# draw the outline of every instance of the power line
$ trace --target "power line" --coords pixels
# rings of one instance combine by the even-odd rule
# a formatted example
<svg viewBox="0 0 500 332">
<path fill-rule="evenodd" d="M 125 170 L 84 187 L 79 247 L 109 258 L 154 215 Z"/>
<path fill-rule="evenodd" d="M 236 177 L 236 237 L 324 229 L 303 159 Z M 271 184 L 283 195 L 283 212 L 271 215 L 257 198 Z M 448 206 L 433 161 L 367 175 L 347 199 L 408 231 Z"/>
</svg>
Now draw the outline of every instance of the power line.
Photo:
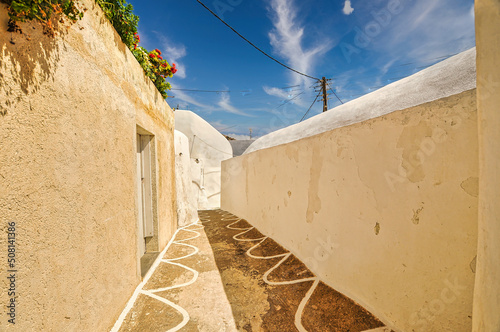
<svg viewBox="0 0 500 332">
<path fill-rule="evenodd" d="M 300 96 L 304 94 L 307 91 L 304 91 L 296 95 L 292 98 L 287 100 L 281 104 L 277 107 L 276 107 L 275 111 L 276 110 L 289 103 L 296 99 Z"/>
<path fill-rule="evenodd" d="M 404 76 L 400 76 L 387 79 L 389 80 L 398 80 L 415 74 L 417 72 L 404 73 L 409 70 L 414 71 L 419 71 L 430 67 L 436 64 L 430 64 L 423 66 L 417 67 L 410 69 L 397 70 L 393 71 L 389 71 L 383 75 L 382 76 L 390 75 L 396 74 L 405 73 Z M 373 75 L 369 76 L 362 76 L 361 75 L 362 79 L 358 79 L 357 81 L 350 84 L 345 87 L 352 86 L 358 84 L 357 82 L 362 81 L 367 81 L 371 78 L 378 77 L 382 77 L 380 76 L 382 75 Z"/>
<path fill-rule="evenodd" d="M 339 97 L 337 94 L 332 88 L 329 82 L 327 80 L 326 84 L 327 83 L 330 88 L 330 89 L 332 92 L 341 103 L 341 104 L 345 104 L 344 103 Z"/>
<path fill-rule="evenodd" d="M 319 96 L 320 96 L 321 92 L 319 93 L 318 93 L 315 99 L 309 108 L 308 111 L 307 111 L 299 122 L 302 122 L 312 108 Z"/>
<path fill-rule="evenodd" d="M 206 9 L 214 16 L 218 19 L 235 33 L 244 40 L 260 52 L 272 60 L 276 62 L 282 66 L 296 73 L 301 75 L 315 80 L 319 80 L 318 78 L 302 73 L 297 70 L 290 67 L 276 59 L 258 47 L 242 35 L 227 23 L 209 8 L 203 3 L 199 0 L 195 0 Z"/>
<path fill-rule="evenodd" d="M 232 128 L 240 126 L 241 125 L 235 125 L 221 129 L 217 130 L 220 132 L 225 131 Z"/>
<path fill-rule="evenodd" d="M 300 87 L 300 85 L 293 85 L 295 86 L 291 86 L 280 88 L 284 90 L 287 89 L 298 87 Z"/>
<path fill-rule="evenodd" d="M 276 110 L 289 103 L 296 99 L 300 96 L 306 93 L 306 90 L 303 90 L 302 92 L 295 95 L 291 98 L 285 101 L 273 110 Z M 313 88 L 315 84 L 314 84 L 310 86 L 307 88 L 309 89 Z M 301 85 L 296 85 L 299 86 Z"/>
<path fill-rule="evenodd" d="M 423 59 L 417 62 L 408 63 L 399 65 L 396 65 L 399 67 L 406 66 L 414 64 L 422 63 L 422 62 L 438 60 L 451 57 L 456 55 L 460 53 L 453 53 L 455 54 L 450 54 L 434 58 L 427 59 Z"/>
<path fill-rule="evenodd" d="M 187 89 L 173 88 L 170 90 L 183 91 L 198 92 L 202 92 L 219 93 L 228 93 L 232 91 L 227 90 L 205 90 L 191 89 Z"/>
<path fill-rule="evenodd" d="M 388 70 L 387 73 L 391 73 L 402 72 L 409 70 L 410 69 L 398 69 L 396 68 L 407 66 L 414 64 L 419 64 L 423 62 L 442 59 L 445 60 L 448 58 L 458 54 L 460 53 L 456 53 L 454 54 L 450 54 L 439 57 L 427 59 L 423 59 L 417 62 L 406 63 L 404 64 L 398 65 L 394 65 L 394 69 L 392 70 Z M 361 75 L 357 76 L 357 81 L 361 80 L 365 80 L 369 78 L 378 77 L 381 75 L 379 74 L 375 74 L 377 75 Z M 352 77 L 352 75 L 350 75 L 346 73 L 347 74 L 342 74 L 336 77 L 331 78 L 334 79 L 339 80 L 342 79 L 348 79 Z M 431 63 L 433 64 L 430 64 L 413 68 L 413 70 L 418 69 L 424 69 L 434 65 L 436 63 Z"/>
<path fill-rule="evenodd" d="M 200 136 L 194 135 L 193 138 L 193 145 L 191 150 L 193 149 L 194 145 L 196 139 L 198 139 L 215 150 L 227 155 L 231 155 L 232 157 L 232 154 L 226 152 L 221 150 L 209 143 L 199 137 Z M 191 152 L 190 154 L 192 154 Z"/>
</svg>

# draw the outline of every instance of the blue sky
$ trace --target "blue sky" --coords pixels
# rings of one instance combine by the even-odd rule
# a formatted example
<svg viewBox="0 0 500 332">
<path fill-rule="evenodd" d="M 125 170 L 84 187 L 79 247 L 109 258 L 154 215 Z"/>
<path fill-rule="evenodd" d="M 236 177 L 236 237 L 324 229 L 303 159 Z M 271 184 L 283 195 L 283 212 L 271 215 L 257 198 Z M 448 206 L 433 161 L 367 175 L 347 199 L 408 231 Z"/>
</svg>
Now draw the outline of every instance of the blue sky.
<svg viewBox="0 0 500 332">
<path fill-rule="evenodd" d="M 344 103 L 418 71 L 447 57 L 475 46 L 473 0 L 214 0 L 201 0 L 247 38 L 280 61 L 311 76 L 332 78 L 331 86 Z M 231 91 L 214 93 L 171 90 L 168 103 L 173 107 L 192 110 L 225 134 L 242 139 L 247 138 L 251 127 L 254 138 L 299 122 L 315 98 L 314 81 L 287 70 L 258 52 L 221 23 L 195 0 L 177 0 L 147 1 L 131 0 L 136 14 L 140 16 L 139 29 L 141 45 L 149 49 L 159 48 L 167 61 L 176 63 L 179 71 L 170 81 L 174 89 L 189 89 Z M 316 102 L 307 117 L 319 114 L 322 110 L 322 103 Z M 332 95 L 329 104 L 330 108 L 341 103 Z"/>
</svg>

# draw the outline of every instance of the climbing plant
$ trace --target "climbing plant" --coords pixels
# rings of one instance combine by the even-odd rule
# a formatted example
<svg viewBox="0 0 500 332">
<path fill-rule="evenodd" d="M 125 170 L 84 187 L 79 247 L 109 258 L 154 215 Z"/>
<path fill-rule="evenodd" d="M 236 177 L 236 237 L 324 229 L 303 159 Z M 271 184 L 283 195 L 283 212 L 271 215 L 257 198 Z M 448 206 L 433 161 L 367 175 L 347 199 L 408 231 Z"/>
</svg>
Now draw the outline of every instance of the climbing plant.
<svg viewBox="0 0 500 332">
<path fill-rule="evenodd" d="M 171 85 L 166 80 L 167 77 L 172 77 L 177 71 L 175 64 L 170 65 L 167 61 L 162 58 L 160 50 L 156 49 L 152 51 L 148 51 L 143 47 L 138 46 L 140 38 L 137 32 L 138 28 L 139 17 L 133 13 L 133 6 L 124 0 L 96 0 L 103 10 L 107 17 L 113 25 L 123 41 L 131 51 L 147 75 L 153 82 L 163 98 L 168 98 L 167 91 L 171 89 Z"/>
<path fill-rule="evenodd" d="M 167 91 L 171 89 L 171 85 L 165 79 L 171 77 L 178 71 L 175 64 L 170 65 L 162 56 L 160 50 L 147 51 L 144 47 L 138 46 L 140 38 L 137 32 L 138 27 L 139 17 L 133 13 L 133 6 L 124 0 L 95 0 L 97 4 L 101 7 L 106 16 L 112 24 L 124 43 L 131 51 L 147 75 L 152 81 L 161 94 L 163 98 L 168 98 Z M 9 22 L 9 31 L 14 32 L 22 32 L 17 22 L 33 21 L 37 21 L 41 23 L 45 33 L 54 36 L 53 19 L 58 16 L 65 15 L 72 23 L 83 17 L 83 13 L 76 6 L 74 0 L 0 0 L 2 2 L 8 4 Z"/>
<path fill-rule="evenodd" d="M 133 13 L 133 6 L 125 1 L 121 0 L 96 0 L 97 4 L 101 7 L 105 14 L 116 30 L 125 44 L 130 48 L 135 42 L 135 35 L 137 32 L 139 17 Z"/>
<path fill-rule="evenodd" d="M 54 29 L 52 21 L 53 17 L 59 14 L 63 14 L 73 22 L 74 22 L 83 17 L 83 13 L 79 11 L 72 0 L 2 0 L 1 2 L 8 4 L 9 26 L 9 31 L 13 32 L 16 31 L 21 32 L 21 31 L 17 23 L 20 22 L 31 21 L 35 20 L 41 23 L 45 33 L 54 36 Z"/>
<path fill-rule="evenodd" d="M 167 77 L 172 77 L 177 71 L 175 63 L 170 66 L 168 62 L 162 58 L 160 50 L 156 49 L 150 52 L 149 53 L 146 49 L 135 44 L 132 50 L 132 52 L 144 70 L 146 74 L 153 82 L 164 98 L 168 98 L 166 91 L 171 89 L 171 85 L 166 80 Z"/>
</svg>

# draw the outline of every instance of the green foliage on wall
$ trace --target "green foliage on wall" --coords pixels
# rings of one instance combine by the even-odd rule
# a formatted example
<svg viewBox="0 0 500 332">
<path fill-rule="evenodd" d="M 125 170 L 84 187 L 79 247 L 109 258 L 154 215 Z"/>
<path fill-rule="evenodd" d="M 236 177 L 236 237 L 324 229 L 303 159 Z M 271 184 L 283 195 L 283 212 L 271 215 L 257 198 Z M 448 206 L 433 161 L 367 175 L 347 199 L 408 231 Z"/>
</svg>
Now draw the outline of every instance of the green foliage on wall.
<svg viewBox="0 0 500 332">
<path fill-rule="evenodd" d="M 124 0 L 96 0 L 96 3 L 100 6 L 111 23 L 123 41 L 131 51 L 147 75 L 153 82 L 163 98 L 168 98 L 167 91 L 171 89 L 171 85 L 166 80 L 167 77 L 171 77 L 178 71 L 175 64 L 170 65 L 167 61 L 162 58 L 160 50 L 156 49 L 152 51 L 148 51 L 144 48 L 139 46 L 140 38 L 137 32 L 139 17 L 133 13 L 133 6 Z M 68 18 L 71 22 L 75 22 L 83 17 L 83 12 L 78 9 L 73 0 L 0 0 L 2 2 L 8 4 L 8 13 L 10 18 L 8 31 L 23 33 L 17 22 L 36 21 L 42 24 L 45 33 L 51 36 L 55 35 L 53 23 L 55 19 L 61 19 L 63 15 Z"/>
<path fill-rule="evenodd" d="M 57 15 L 63 14 L 73 22 L 74 22 L 83 17 L 83 13 L 76 8 L 74 1 L 70 0 L 1 0 L 9 5 L 8 12 L 10 20 L 9 23 L 9 31 L 17 31 L 21 32 L 16 22 L 34 21 L 33 20 L 40 22 L 42 25 L 45 33 L 54 36 L 54 30 L 52 18 Z"/>
<path fill-rule="evenodd" d="M 130 48 L 134 43 L 135 35 L 137 32 L 139 17 L 133 13 L 133 6 L 125 1 L 121 0 L 96 0 L 96 2 L 102 9 L 109 20 L 111 22 L 125 44 Z"/>
<path fill-rule="evenodd" d="M 139 47 L 140 38 L 137 33 L 139 17 L 133 14 L 133 6 L 124 0 L 96 0 L 103 10 L 107 17 L 113 25 L 123 41 L 131 51 L 147 75 L 153 82 L 163 98 L 168 98 L 167 91 L 171 89 L 170 83 L 166 82 L 166 77 L 172 77 L 177 71 L 175 64 L 170 65 L 167 61 L 162 58 L 161 53 L 158 49 L 152 51 L 148 51 L 143 47 Z"/>
</svg>

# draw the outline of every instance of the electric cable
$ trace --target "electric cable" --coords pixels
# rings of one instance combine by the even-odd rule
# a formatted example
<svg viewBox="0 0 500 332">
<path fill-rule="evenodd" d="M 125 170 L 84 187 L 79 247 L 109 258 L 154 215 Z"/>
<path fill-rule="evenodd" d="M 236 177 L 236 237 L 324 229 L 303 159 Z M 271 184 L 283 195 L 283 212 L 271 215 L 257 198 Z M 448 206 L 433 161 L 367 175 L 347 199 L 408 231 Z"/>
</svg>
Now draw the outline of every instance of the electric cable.
<svg viewBox="0 0 500 332">
<path fill-rule="evenodd" d="M 203 92 L 220 93 L 228 93 L 232 91 L 227 90 L 207 90 L 189 89 L 173 88 L 170 90 L 181 91 L 199 92 Z"/>
<path fill-rule="evenodd" d="M 300 96 L 304 94 L 307 91 L 304 91 L 296 95 L 290 99 L 287 100 L 281 104 L 277 107 L 274 109 L 276 110 L 289 103 L 296 99 Z"/>
<path fill-rule="evenodd" d="M 300 121 L 299 122 L 299 123 L 302 122 L 312 108 L 312 106 L 313 106 L 320 95 L 322 93 L 318 93 L 318 94 L 313 102 L 306 113 L 304 115 Z"/>
<path fill-rule="evenodd" d="M 345 104 L 344 103 L 339 97 L 337 94 L 332 88 L 329 82 L 327 80 L 326 84 L 327 83 L 330 88 L 330 89 L 332 92 L 341 103 L 341 104 Z"/>
<path fill-rule="evenodd" d="M 315 80 L 319 80 L 318 78 L 305 74 L 297 70 L 290 67 L 276 59 L 258 47 L 242 35 L 231 26 L 227 23 L 208 7 L 202 2 L 199 0 L 195 0 L 206 9 L 214 16 L 229 28 L 240 37 L 260 52 L 272 60 L 276 62 L 282 66 L 296 73 L 301 75 Z"/>
</svg>

